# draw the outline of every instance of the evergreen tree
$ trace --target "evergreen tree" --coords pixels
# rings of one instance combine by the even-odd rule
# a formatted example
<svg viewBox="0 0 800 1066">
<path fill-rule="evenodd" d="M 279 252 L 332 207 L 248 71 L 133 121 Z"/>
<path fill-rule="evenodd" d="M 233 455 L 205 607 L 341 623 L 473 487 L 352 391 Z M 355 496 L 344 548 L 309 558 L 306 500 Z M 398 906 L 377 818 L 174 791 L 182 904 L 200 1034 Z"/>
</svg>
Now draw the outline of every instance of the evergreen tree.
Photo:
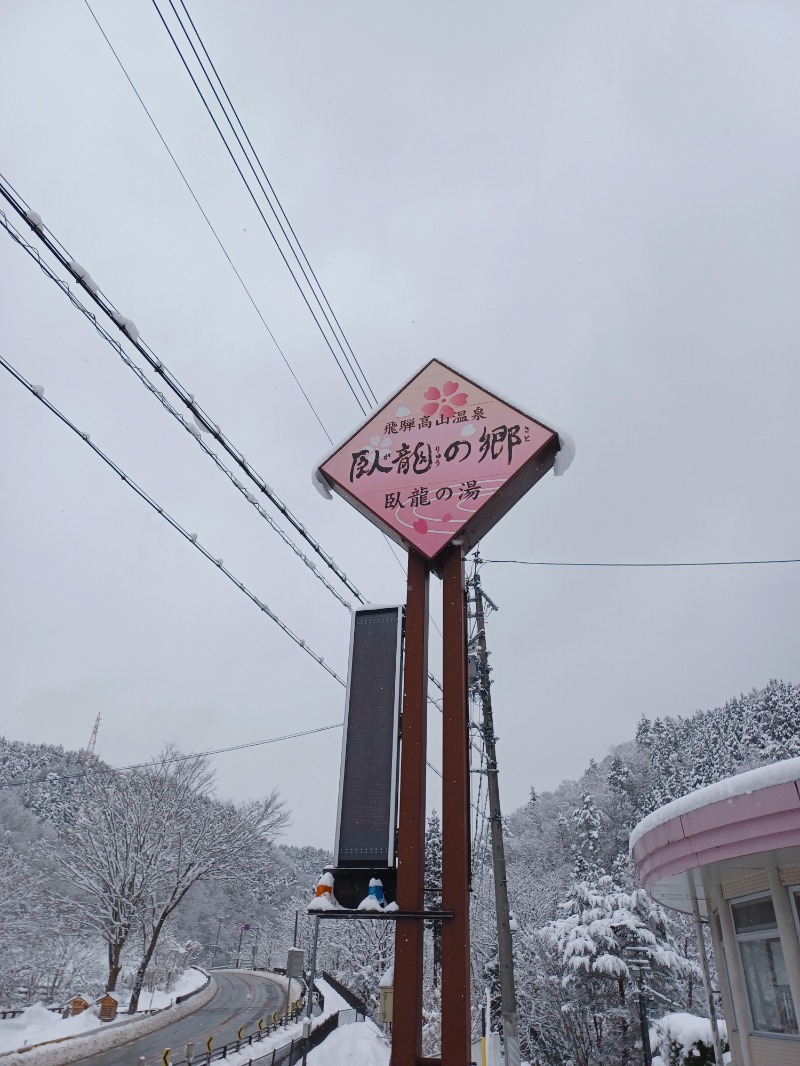
<svg viewBox="0 0 800 1066">
<path fill-rule="evenodd" d="M 579 806 L 573 811 L 572 821 L 575 833 L 575 852 L 574 873 L 577 880 L 594 875 L 599 871 L 600 847 L 600 829 L 602 817 L 594 800 L 588 793 L 583 793 Z"/>
<path fill-rule="evenodd" d="M 574 882 L 567 897 L 560 906 L 562 916 L 549 923 L 541 932 L 558 954 L 562 987 L 570 993 L 563 1014 L 572 1016 L 575 1011 L 586 1011 L 591 1017 L 594 1048 L 590 1061 L 601 1062 L 612 1059 L 625 1063 L 634 1045 L 637 1033 L 630 986 L 632 977 L 629 965 L 631 949 L 647 959 L 649 966 L 648 980 L 660 990 L 659 986 L 672 989 L 680 978 L 700 976 L 697 965 L 683 956 L 670 934 L 664 911 L 639 888 L 623 889 L 611 875 L 601 874 L 594 878 Z M 573 1021 L 570 1016 L 564 1035 L 568 1037 Z"/>
</svg>

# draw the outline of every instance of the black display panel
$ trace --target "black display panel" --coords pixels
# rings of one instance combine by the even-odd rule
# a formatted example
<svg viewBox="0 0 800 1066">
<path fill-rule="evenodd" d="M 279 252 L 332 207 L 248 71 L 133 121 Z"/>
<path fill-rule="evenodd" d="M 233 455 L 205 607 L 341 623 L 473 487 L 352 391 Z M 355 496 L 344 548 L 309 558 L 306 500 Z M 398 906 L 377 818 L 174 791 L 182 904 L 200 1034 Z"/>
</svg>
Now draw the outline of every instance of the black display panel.
<svg viewBox="0 0 800 1066">
<path fill-rule="evenodd" d="M 398 724 L 401 678 L 402 606 L 357 609 L 353 621 L 341 774 L 335 866 L 391 866 L 394 861 L 394 841 L 397 789 Z"/>
</svg>

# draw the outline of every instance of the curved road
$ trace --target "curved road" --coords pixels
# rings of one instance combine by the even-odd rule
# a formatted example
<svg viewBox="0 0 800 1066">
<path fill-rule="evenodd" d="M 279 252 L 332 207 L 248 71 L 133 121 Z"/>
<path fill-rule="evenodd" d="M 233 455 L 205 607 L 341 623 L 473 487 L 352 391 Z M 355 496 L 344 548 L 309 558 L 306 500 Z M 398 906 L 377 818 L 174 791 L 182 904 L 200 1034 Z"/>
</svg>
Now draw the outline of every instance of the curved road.
<svg viewBox="0 0 800 1066">
<path fill-rule="evenodd" d="M 207 1005 L 185 1018 L 161 1029 L 154 1033 L 131 1041 L 117 1048 L 90 1056 L 82 1061 L 92 1062 L 92 1066 L 136 1066 L 143 1056 L 147 1066 L 160 1066 L 164 1049 L 172 1048 L 172 1064 L 184 1062 L 185 1058 L 185 1045 L 193 1040 L 195 1044 L 194 1063 L 203 1063 L 207 1039 L 212 1036 L 214 1049 L 235 1041 L 238 1028 L 243 1025 L 245 1036 L 257 1029 L 258 1019 L 264 1017 L 265 1024 L 271 1022 L 273 1012 L 282 1010 L 285 1002 L 285 989 L 267 978 L 238 972 L 214 970 L 213 975 L 218 987 L 215 995 Z"/>
</svg>

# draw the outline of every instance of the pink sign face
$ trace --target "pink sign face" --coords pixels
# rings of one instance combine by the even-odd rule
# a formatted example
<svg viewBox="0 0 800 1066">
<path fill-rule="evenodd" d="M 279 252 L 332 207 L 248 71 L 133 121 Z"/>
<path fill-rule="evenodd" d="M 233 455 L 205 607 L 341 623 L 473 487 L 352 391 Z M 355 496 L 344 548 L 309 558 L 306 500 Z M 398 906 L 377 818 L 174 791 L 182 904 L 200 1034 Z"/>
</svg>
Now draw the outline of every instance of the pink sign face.
<svg viewBox="0 0 800 1066">
<path fill-rule="evenodd" d="M 434 360 L 319 468 L 328 483 L 361 505 L 376 521 L 431 560 L 461 531 L 521 467 L 556 436 L 554 432 Z"/>
</svg>

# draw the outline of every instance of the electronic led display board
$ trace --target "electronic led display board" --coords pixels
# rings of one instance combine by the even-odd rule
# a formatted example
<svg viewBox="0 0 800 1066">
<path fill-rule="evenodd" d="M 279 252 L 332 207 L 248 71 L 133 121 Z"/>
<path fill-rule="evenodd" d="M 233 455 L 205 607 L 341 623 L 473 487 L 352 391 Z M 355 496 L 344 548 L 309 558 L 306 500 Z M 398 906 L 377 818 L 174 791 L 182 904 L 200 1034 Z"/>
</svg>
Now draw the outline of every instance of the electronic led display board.
<svg viewBox="0 0 800 1066">
<path fill-rule="evenodd" d="M 353 617 L 342 756 L 335 854 L 335 867 L 385 868 L 394 865 L 395 855 L 399 714 L 401 686 L 403 608 L 399 606 L 381 607 L 368 606 L 355 609 Z"/>
</svg>

